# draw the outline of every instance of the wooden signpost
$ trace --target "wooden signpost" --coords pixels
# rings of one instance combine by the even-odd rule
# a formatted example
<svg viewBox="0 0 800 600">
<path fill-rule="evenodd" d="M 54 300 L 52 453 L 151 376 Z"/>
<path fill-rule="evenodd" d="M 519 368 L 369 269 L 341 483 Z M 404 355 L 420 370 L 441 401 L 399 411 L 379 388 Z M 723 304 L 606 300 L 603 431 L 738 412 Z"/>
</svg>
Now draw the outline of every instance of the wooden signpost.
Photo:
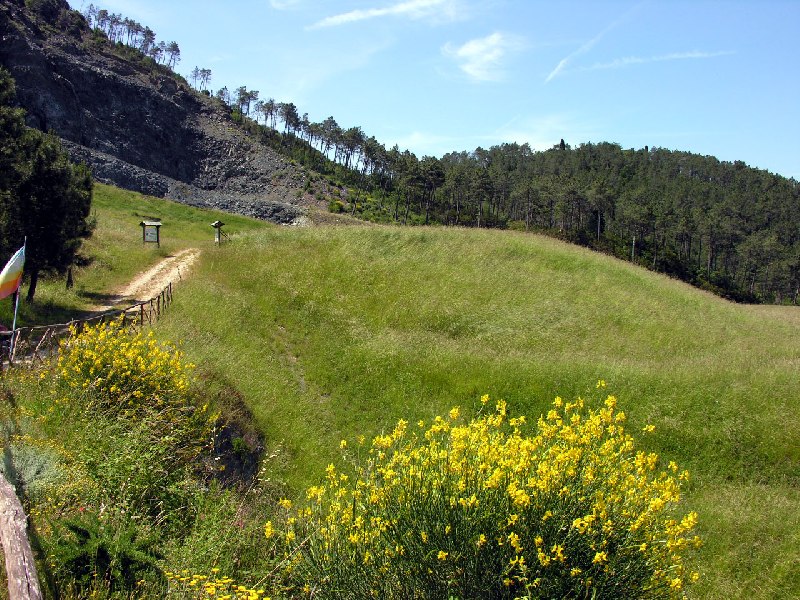
<svg viewBox="0 0 800 600">
<path fill-rule="evenodd" d="M 156 243 L 160 248 L 160 228 L 162 224 L 160 221 L 143 221 L 139 224 L 142 228 L 143 243 Z"/>
</svg>

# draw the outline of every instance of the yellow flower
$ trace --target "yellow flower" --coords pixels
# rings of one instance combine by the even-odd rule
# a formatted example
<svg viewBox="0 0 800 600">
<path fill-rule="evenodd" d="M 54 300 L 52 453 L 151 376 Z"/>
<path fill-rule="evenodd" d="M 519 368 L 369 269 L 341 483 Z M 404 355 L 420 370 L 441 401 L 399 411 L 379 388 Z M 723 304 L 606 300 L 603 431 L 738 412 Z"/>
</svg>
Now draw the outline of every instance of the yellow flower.
<svg viewBox="0 0 800 600">
<path fill-rule="evenodd" d="M 271 521 L 267 521 L 264 527 L 264 534 L 267 539 L 271 538 L 275 535 L 275 531 L 273 527 L 273 525 Z"/>
<path fill-rule="evenodd" d="M 604 551 L 600 552 L 596 552 L 596 553 L 593 559 L 593 564 L 601 564 L 608 561 L 607 553 Z"/>
<path fill-rule="evenodd" d="M 447 559 L 448 555 L 448 553 L 444 551 L 440 550 L 437 556 L 438 560 L 443 561 Z"/>
</svg>

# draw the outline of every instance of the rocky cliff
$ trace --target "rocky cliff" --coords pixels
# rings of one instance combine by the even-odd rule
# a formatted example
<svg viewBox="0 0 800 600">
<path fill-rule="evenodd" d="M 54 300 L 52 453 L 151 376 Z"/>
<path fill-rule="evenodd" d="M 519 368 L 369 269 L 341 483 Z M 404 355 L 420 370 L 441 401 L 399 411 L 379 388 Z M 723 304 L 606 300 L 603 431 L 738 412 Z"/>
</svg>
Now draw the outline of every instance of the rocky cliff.
<svg viewBox="0 0 800 600">
<path fill-rule="evenodd" d="M 97 180 L 160 197 L 166 197 L 189 204 L 225 210 L 284 223 L 295 221 L 314 200 L 304 191 L 306 173 L 269 148 L 255 142 L 231 121 L 228 110 L 214 99 L 197 92 L 176 76 L 125 53 L 92 33 L 78 13 L 68 12 L 66 2 L 55 0 L 60 15 L 48 19 L 25 8 L 22 1 L 0 0 L 0 63 L 16 80 L 18 102 L 27 112 L 28 125 L 57 133 L 74 160 L 89 164 Z"/>
</svg>

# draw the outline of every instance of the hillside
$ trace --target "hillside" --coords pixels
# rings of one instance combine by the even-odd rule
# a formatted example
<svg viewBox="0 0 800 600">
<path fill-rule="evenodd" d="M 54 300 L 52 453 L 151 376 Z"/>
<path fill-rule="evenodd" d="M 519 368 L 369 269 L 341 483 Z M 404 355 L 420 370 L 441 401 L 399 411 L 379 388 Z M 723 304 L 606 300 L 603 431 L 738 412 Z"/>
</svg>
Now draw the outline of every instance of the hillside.
<svg viewBox="0 0 800 600">
<path fill-rule="evenodd" d="M 469 416 L 477 410 L 482 393 L 507 400 L 510 412 L 535 418 L 547 409 L 554 396 L 593 398 L 595 381 L 603 378 L 620 400 L 635 436 L 646 422 L 655 424 L 656 433 L 641 440 L 650 449 L 692 471 L 687 505 L 700 514 L 703 539 L 700 597 L 793 597 L 798 591 L 798 485 L 800 481 L 800 439 L 791 424 L 800 419 L 796 398 L 799 324 L 796 307 L 742 307 L 624 262 L 540 236 L 472 230 L 403 229 L 373 226 L 357 228 L 276 229 L 241 236 L 221 252 L 205 255 L 160 332 L 181 341 L 192 360 L 202 365 L 202 377 L 212 394 L 244 398 L 273 453 L 271 477 L 281 473 L 295 490 L 318 480 L 329 462 L 337 460 L 339 440 L 381 434 L 402 418 L 416 424 L 459 405 Z"/>
<path fill-rule="evenodd" d="M 303 208 L 315 202 L 304 190 L 306 173 L 269 148 L 256 144 L 230 120 L 230 112 L 212 99 L 197 92 L 165 68 L 142 60 L 105 40 L 95 38 L 79 13 L 64 13 L 69 22 L 42 19 L 14 0 L 1 0 L 0 5 L 0 65 L 9 70 L 16 81 L 18 101 L 27 112 L 28 125 L 45 131 L 51 130 L 61 137 L 73 160 L 89 163 L 96 180 L 159 197 L 166 197 L 196 206 L 218 209 L 280 222 L 291 222 L 302 214 Z M 59 2 L 60 11 L 68 8 L 67 2 Z"/>
<path fill-rule="evenodd" d="M 98 228 L 85 247 L 86 264 L 75 271 L 76 288 L 65 293 L 62 282 L 45 282 L 42 306 L 62 307 L 99 302 L 149 266 L 188 247 L 202 252 L 190 275 L 176 286 L 175 301 L 155 328 L 156 339 L 176 341 L 196 368 L 198 402 L 233 413 L 246 433 L 232 449 L 246 450 L 262 440 L 266 450 L 258 482 L 244 495 L 200 482 L 183 484 L 186 496 L 165 496 L 180 524 L 176 531 L 157 525 L 162 570 L 191 569 L 190 573 L 218 572 L 245 584 L 261 582 L 274 566 L 263 545 L 265 521 L 278 518 L 280 497 L 303 498 L 303 487 L 321 481 L 328 463 L 343 465 L 342 438 L 358 453 L 358 439 L 388 432 L 401 417 L 415 424 L 459 406 L 465 420 L 481 412 L 480 396 L 507 400 L 510 415 L 526 414 L 532 422 L 551 407 L 555 395 L 599 403 L 598 378 L 617 396 L 637 446 L 691 471 L 682 508 L 697 511 L 704 548 L 686 557 L 702 576 L 689 597 L 793 598 L 800 594 L 799 439 L 791 424 L 800 419 L 796 397 L 800 316 L 796 307 L 736 305 L 647 270 L 543 236 L 481 230 L 377 226 L 282 228 L 238 216 L 229 218 L 230 243 L 215 247 L 208 222 L 221 215 L 100 185 L 95 196 Z M 15 463 L 24 474 L 33 522 L 49 541 L 45 523 L 103 510 L 131 497 L 127 487 L 118 485 L 121 471 L 141 483 L 149 480 L 138 453 L 166 449 L 140 437 L 135 451 L 128 425 L 113 414 L 87 412 L 82 394 L 62 396 L 53 377 L 22 371 L 3 380 L 4 417 L 21 428 L 12 448 Z M 136 224 L 143 215 L 160 215 L 165 223 L 163 247 L 143 246 Z M 141 432 L 165 426 L 164 418 L 153 418 Z M 164 493 L 158 477 L 148 493 Z M 68 583 L 76 574 L 67 569 L 58 576 Z M 643 425 L 654 424 L 655 432 L 644 434 Z"/>
</svg>

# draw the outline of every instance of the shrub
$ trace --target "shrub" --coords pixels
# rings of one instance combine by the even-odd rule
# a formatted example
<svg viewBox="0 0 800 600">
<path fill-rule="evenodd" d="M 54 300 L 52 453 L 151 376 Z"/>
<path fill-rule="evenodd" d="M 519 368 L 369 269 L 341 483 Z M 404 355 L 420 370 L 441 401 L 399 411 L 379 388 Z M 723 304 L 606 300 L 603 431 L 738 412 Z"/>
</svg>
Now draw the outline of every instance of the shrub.
<svg viewBox="0 0 800 600">
<path fill-rule="evenodd" d="M 184 404 L 189 386 L 189 374 L 194 365 L 184 362 L 181 353 L 169 344 L 156 342 L 152 331 L 147 334 L 127 328 L 121 319 L 87 327 L 78 334 L 73 328 L 73 335 L 61 343 L 58 364 L 61 381 L 74 390 L 88 392 L 98 403 L 111 407 L 126 408 L 145 405 Z"/>
<path fill-rule="evenodd" d="M 127 511 L 131 511 L 179 526 L 193 516 L 185 509 L 197 486 L 193 474 L 199 456 L 212 441 L 216 416 L 208 413 L 207 405 L 199 407 L 189 391 L 191 366 L 172 345 L 157 342 L 151 333 L 145 334 L 125 326 L 121 319 L 88 327 L 61 344 L 58 362 L 59 382 L 71 391 L 70 404 L 82 407 L 81 414 L 75 416 L 73 427 L 92 432 L 89 436 L 81 435 L 81 454 L 88 476 L 97 482 L 100 503 L 107 500 Z"/>
<path fill-rule="evenodd" d="M 48 545 L 49 559 L 55 567 L 54 577 L 66 588 L 70 588 L 82 597 L 93 597 L 86 592 L 100 588 L 109 592 L 134 591 L 146 576 L 157 581 L 163 577 L 157 565 L 158 559 L 163 558 L 156 549 L 158 538 L 151 532 L 143 532 L 136 523 L 118 516 L 98 515 L 91 513 L 85 514 L 53 524 L 54 534 Z"/>
<path fill-rule="evenodd" d="M 308 503 L 288 517 L 288 527 L 280 541 L 291 544 L 286 554 L 293 575 L 314 597 L 457 598 L 551 598 L 555 597 L 642 598 L 682 597 L 685 582 L 698 576 L 687 572 L 682 557 L 685 549 L 699 545 L 699 537 L 690 538 L 698 515 L 673 516 L 687 472 L 679 473 L 674 462 L 664 471 L 658 471 L 658 456 L 635 450 L 633 438 L 624 432 L 625 413 L 616 410 L 616 399 L 609 395 L 600 409 L 587 408 L 583 399 L 568 404 L 558 397 L 548 415 L 539 419 L 533 436 L 525 436 L 526 417 L 507 418 L 505 402 L 497 402 L 495 411 L 459 425 L 457 408 L 446 418 L 437 417 L 427 429 L 421 421 L 416 429 L 401 420 L 391 434 L 375 437 L 353 480 L 330 464 L 324 483 L 307 490 Z"/>
</svg>

